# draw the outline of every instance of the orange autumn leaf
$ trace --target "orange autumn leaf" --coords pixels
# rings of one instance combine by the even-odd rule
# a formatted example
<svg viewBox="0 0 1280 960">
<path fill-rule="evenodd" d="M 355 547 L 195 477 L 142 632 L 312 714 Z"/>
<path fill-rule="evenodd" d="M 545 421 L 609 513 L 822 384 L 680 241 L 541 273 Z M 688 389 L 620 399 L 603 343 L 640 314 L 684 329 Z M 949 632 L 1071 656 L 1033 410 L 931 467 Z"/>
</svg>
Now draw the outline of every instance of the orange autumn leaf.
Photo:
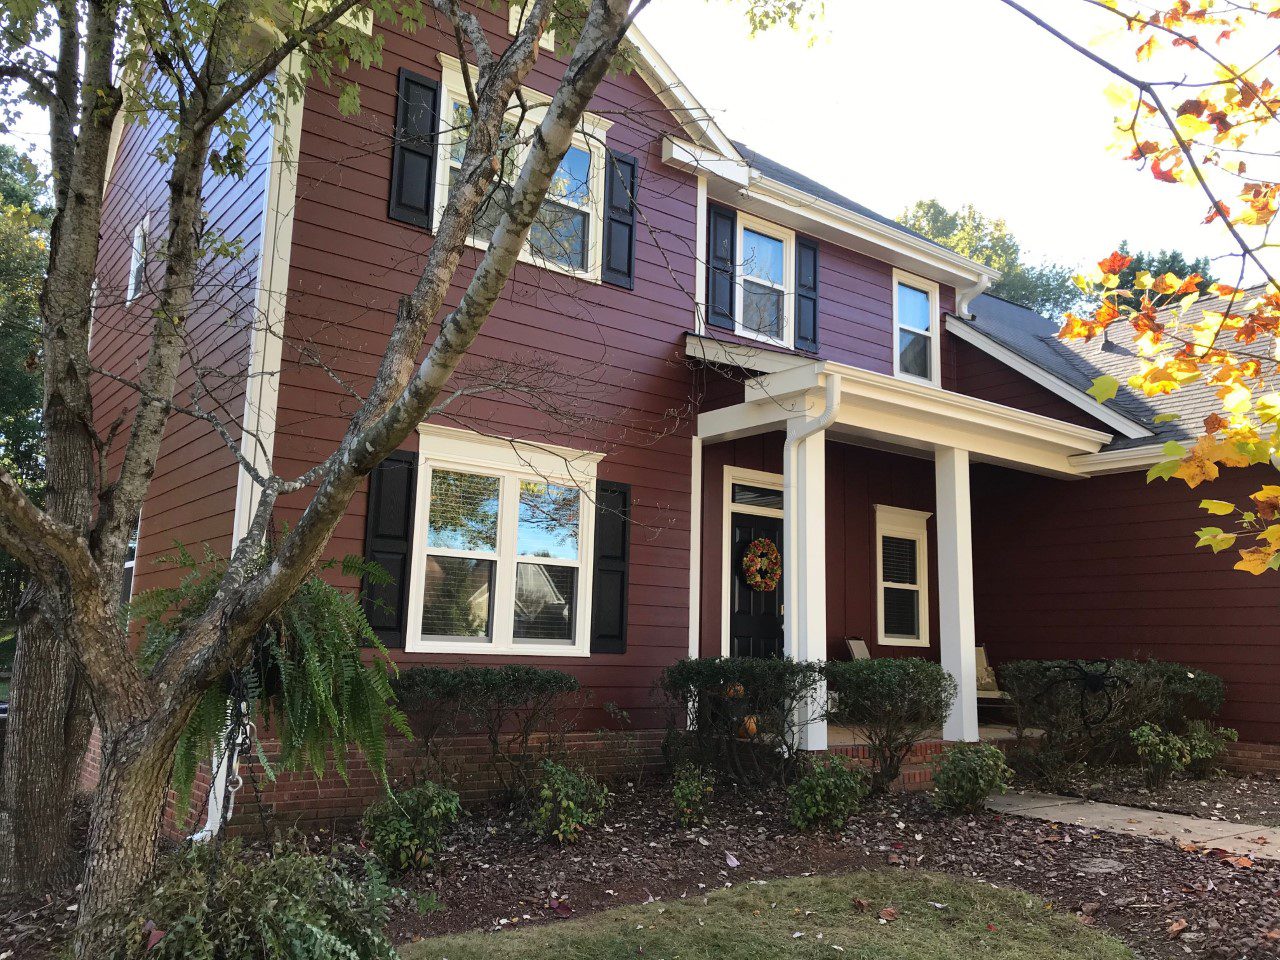
<svg viewBox="0 0 1280 960">
<path fill-rule="evenodd" d="M 1211 435 L 1221 431 L 1228 426 L 1228 421 L 1216 412 L 1206 417 L 1204 421 L 1205 432 Z"/>
<path fill-rule="evenodd" d="M 1265 573 L 1269 569 L 1272 558 L 1277 552 L 1275 548 L 1268 546 L 1246 548 L 1240 551 L 1241 560 L 1234 565 L 1234 569 L 1252 574 L 1256 576 Z"/>
<path fill-rule="evenodd" d="M 1098 262 L 1099 269 L 1105 274 L 1117 275 L 1133 263 L 1133 258 L 1125 255 L 1117 251 L 1113 251 L 1106 259 Z"/>
</svg>

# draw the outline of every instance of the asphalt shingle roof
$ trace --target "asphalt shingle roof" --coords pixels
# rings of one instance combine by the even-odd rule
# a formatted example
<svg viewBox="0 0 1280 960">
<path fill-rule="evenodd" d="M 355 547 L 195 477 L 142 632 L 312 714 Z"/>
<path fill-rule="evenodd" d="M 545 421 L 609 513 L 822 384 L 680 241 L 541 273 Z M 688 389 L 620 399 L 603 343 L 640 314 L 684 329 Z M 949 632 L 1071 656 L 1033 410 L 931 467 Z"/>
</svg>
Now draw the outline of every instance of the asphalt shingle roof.
<svg viewBox="0 0 1280 960">
<path fill-rule="evenodd" d="M 946 247 L 863 205 L 798 172 L 759 153 L 740 142 L 734 140 L 734 145 L 750 166 L 769 178 L 811 195 L 841 208 L 868 218 L 903 233 L 927 242 L 940 249 L 951 251 Z"/>
<path fill-rule="evenodd" d="M 1080 390 L 1087 390 L 1097 377 L 1109 374 L 1120 382 L 1119 392 L 1108 405 L 1153 433 L 1152 437 L 1130 438 L 1118 435 L 1105 449 L 1122 449 L 1192 439 L 1200 433 L 1205 417 L 1222 409 L 1215 385 L 1196 381 L 1170 394 L 1150 398 L 1126 385 L 1128 378 L 1138 371 L 1140 356 L 1134 344 L 1136 335 L 1129 323 L 1116 323 L 1108 329 L 1106 338 L 1099 337 L 1089 342 L 1057 340 L 1058 325 L 1032 310 L 987 294 L 975 298 L 972 308 L 974 328 L 1054 377 Z M 1219 298 L 1206 298 L 1191 306 L 1178 322 L 1185 324 L 1197 322 L 1205 311 L 1225 311 L 1227 302 Z M 1158 423 L 1154 420 L 1160 414 L 1177 414 L 1178 419 Z M 1272 348 L 1253 345 L 1251 352 L 1258 353 Z M 1260 292 L 1260 287 L 1243 298 L 1249 301 Z"/>
</svg>

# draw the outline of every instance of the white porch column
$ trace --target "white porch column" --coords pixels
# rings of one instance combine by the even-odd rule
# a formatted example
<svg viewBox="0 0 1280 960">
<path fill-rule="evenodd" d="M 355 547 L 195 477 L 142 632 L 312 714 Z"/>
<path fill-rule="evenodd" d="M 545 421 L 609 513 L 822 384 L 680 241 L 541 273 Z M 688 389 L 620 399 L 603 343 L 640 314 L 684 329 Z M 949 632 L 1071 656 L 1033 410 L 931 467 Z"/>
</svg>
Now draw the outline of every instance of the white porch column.
<svg viewBox="0 0 1280 960">
<path fill-rule="evenodd" d="M 826 556 L 825 429 L 814 430 L 813 421 L 803 418 L 788 420 L 788 439 L 784 447 L 784 527 L 783 531 L 784 629 L 784 653 L 797 661 L 822 661 L 826 659 Z M 825 718 L 826 692 L 822 683 L 813 703 L 806 705 L 804 715 L 797 718 L 801 725 L 800 747 L 805 750 L 819 751 L 827 749 L 827 730 Z"/>
<path fill-rule="evenodd" d="M 978 735 L 970 491 L 969 454 L 967 450 L 941 447 L 936 450 L 936 512 L 938 536 L 938 581 L 941 665 L 957 681 L 957 698 L 942 731 L 946 740 L 976 742 Z"/>
</svg>

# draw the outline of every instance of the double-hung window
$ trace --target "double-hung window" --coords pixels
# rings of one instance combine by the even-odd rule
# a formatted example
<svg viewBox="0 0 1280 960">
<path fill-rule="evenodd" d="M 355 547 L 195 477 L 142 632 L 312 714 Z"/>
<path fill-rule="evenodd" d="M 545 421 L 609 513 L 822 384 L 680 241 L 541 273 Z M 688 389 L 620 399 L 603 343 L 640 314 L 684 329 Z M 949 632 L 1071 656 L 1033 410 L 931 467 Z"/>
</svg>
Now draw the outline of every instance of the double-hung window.
<svg viewBox="0 0 1280 960">
<path fill-rule="evenodd" d="M 547 197 L 540 210 L 521 256 L 523 260 L 592 280 L 600 279 L 602 259 L 606 154 L 603 144 L 611 122 L 588 113 L 553 178 Z M 527 112 L 513 102 L 503 132 L 503 140 L 511 146 L 503 153 L 499 175 L 484 208 L 477 216 L 471 242 L 478 247 L 486 247 L 511 195 L 511 185 L 529 152 L 528 137 L 544 115 L 550 99 L 534 91 L 524 90 Z M 441 53 L 442 73 L 440 141 L 447 147 L 437 178 L 435 222 L 438 227 L 453 182 L 464 157 L 471 116 L 460 61 Z"/>
<path fill-rule="evenodd" d="M 409 604 L 410 622 L 421 626 L 409 634 L 408 649 L 421 651 L 577 655 L 589 654 L 589 610 L 593 513 L 591 502 L 597 455 L 542 445 L 527 446 L 447 428 L 423 426 L 413 570 Z"/>
<path fill-rule="evenodd" d="M 737 217 L 738 237 L 737 334 L 791 348 L 793 342 L 794 234 L 790 231 L 740 213 Z"/>
<path fill-rule="evenodd" d="M 897 376 L 921 381 L 937 386 L 940 381 L 940 355 L 938 289 L 937 283 L 895 269 L 893 277 L 894 288 L 893 301 L 895 341 L 894 350 L 894 369 Z"/>
<path fill-rule="evenodd" d="M 878 643 L 888 645 L 924 647 L 929 646 L 928 559 L 927 521 L 930 513 L 876 504 L 876 551 L 878 630 Z"/>
</svg>

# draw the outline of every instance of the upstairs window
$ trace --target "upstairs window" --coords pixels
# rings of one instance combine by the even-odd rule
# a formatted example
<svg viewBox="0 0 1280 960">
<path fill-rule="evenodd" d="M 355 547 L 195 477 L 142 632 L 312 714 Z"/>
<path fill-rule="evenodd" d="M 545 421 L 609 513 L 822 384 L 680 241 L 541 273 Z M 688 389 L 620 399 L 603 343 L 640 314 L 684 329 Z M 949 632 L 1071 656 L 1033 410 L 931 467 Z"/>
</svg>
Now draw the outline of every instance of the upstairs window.
<svg viewBox="0 0 1280 960">
<path fill-rule="evenodd" d="M 790 339 L 789 292 L 787 280 L 794 272 L 788 268 L 792 236 L 774 228 L 768 234 L 763 227 L 749 226 L 741 216 L 739 220 L 741 261 L 740 274 L 740 334 L 787 345 Z"/>
<path fill-rule="evenodd" d="M 893 278 L 894 286 L 893 302 L 895 343 L 894 364 L 895 375 L 933 385 L 939 385 L 940 366 L 938 284 L 895 269 Z"/>
<path fill-rule="evenodd" d="M 132 237 L 130 266 L 127 283 L 126 302 L 131 302 L 144 291 L 146 283 L 146 274 L 149 233 L 149 214 L 136 224 Z"/>
<path fill-rule="evenodd" d="M 929 645 L 928 616 L 928 548 L 927 525 L 929 513 L 876 504 L 878 643 L 886 645 L 925 647 Z"/>
<path fill-rule="evenodd" d="M 521 256 L 528 262 L 593 280 L 600 280 L 604 242 L 605 173 L 607 153 L 602 144 L 610 122 L 588 114 L 557 170 Z M 442 143 L 447 145 L 446 162 L 439 164 L 439 181 L 436 196 L 435 224 L 440 222 L 453 180 L 460 169 L 472 120 L 459 60 L 442 55 Z M 498 180 L 476 221 L 471 242 L 480 248 L 486 247 L 511 196 L 511 187 L 531 148 L 522 142 L 504 152 Z M 525 140 L 542 118 L 550 99 L 527 89 L 523 95 L 530 108 L 522 117 L 520 107 L 513 103 L 503 134 L 504 140 Z"/>
</svg>

